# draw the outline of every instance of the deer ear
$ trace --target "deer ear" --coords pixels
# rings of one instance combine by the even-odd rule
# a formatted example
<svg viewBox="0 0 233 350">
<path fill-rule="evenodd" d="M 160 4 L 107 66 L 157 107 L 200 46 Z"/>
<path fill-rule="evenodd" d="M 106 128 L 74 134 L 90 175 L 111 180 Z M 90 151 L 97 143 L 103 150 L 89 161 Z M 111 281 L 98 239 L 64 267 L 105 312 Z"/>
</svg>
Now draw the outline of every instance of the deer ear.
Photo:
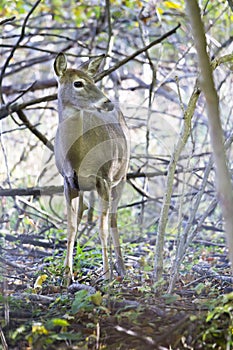
<svg viewBox="0 0 233 350">
<path fill-rule="evenodd" d="M 88 61 L 84 63 L 79 67 L 81 70 L 86 72 L 89 76 L 93 78 L 96 74 L 99 69 L 100 66 L 105 56 L 104 54 L 102 55 L 101 55 L 96 58 L 91 59 Z"/>
<path fill-rule="evenodd" d="M 54 68 L 55 74 L 59 77 L 61 77 L 65 72 L 67 68 L 67 61 L 66 57 L 63 53 L 59 53 L 56 58 L 54 62 Z"/>
</svg>

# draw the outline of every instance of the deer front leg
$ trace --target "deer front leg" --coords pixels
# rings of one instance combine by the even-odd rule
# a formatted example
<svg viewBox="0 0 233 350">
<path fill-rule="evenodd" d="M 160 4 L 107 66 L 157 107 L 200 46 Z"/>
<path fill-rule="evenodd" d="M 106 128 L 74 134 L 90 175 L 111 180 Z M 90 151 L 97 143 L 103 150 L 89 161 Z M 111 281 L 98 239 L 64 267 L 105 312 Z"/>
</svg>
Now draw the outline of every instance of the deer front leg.
<svg viewBox="0 0 233 350">
<path fill-rule="evenodd" d="M 67 200 L 67 252 L 64 264 L 66 271 L 65 270 L 66 274 L 67 285 L 69 285 L 73 279 L 73 257 L 74 247 L 78 230 L 79 225 L 81 221 L 83 214 L 83 212 L 86 208 L 83 201 L 83 193 L 81 190 L 79 193 L 79 197 L 71 199 L 69 197 Z M 78 205 L 78 210 L 77 208 Z"/>
<path fill-rule="evenodd" d="M 76 209 L 76 203 L 73 203 L 72 204 L 72 200 L 67 200 L 67 248 L 66 257 L 64 263 L 65 270 L 65 274 L 67 285 L 69 285 L 73 279 L 73 255 L 75 240 L 77 230 Z M 75 202 L 77 200 L 73 200 Z"/>
<path fill-rule="evenodd" d="M 78 191 L 71 190 L 69 182 L 65 178 L 64 187 L 66 200 L 67 212 L 67 250 L 65 259 L 64 263 L 65 271 L 66 284 L 69 285 L 73 279 L 73 253 L 74 249 L 75 241 L 79 220 L 78 216 L 77 215 L 78 211 L 77 210 L 78 195 L 79 195 Z"/>
<path fill-rule="evenodd" d="M 116 212 L 110 214 L 110 221 L 111 231 L 111 235 L 113 242 L 116 259 L 116 269 L 118 274 L 123 277 L 125 274 L 125 268 L 123 259 L 120 245 L 119 234 L 117 224 L 117 214 Z"/>
<path fill-rule="evenodd" d="M 109 187 L 106 181 L 105 180 L 101 180 L 98 185 L 97 188 L 98 193 L 100 197 L 101 212 L 100 219 L 99 234 L 101 242 L 102 249 L 103 269 L 103 274 L 105 279 L 109 279 L 110 278 L 110 274 L 108 258 L 108 247 L 109 225 L 109 216 L 110 198 Z"/>
<path fill-rule="evenodd" d="M 108 258 L 108 251 L 107 253 L 108 245 L 108 237 L 109 233 L 108 222 L 108 211 L 105 211 L 105 210 L 101 213 L 100 222 L 100 237 L 102 249 L 103 269 L 103 274 L 105 279 L 109 279 L 110 277 L 109 265 Z"/>
</svg>

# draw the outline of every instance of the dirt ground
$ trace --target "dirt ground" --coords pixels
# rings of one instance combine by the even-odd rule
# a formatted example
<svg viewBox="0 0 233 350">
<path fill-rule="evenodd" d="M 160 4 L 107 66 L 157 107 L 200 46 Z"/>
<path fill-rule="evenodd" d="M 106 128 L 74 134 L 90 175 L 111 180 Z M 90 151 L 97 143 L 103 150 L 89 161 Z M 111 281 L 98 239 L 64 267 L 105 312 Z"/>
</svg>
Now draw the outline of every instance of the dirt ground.
<svg viewBox="0 0 233 350">
<path fill-rule="evenodd" d="M 197 241 L 192 248 L 193 257 L 199 255 L 199 259 L 194 260 L 187 258 L 172 294 L 167 294 L 169 274 L 165 275 L 162 283 L 155 285 L 152 278 L 152 270 L 148 268 L 149 262 L 145 263 L 146 255 L 143 242 L 134 245 L 127 258 L 127 276 L 123 279 L 115 277 L 108 284 L 99 278 L 101 269 L 101 256 L 92 246 L 79 251 L 82 256 L 76 262 L 76 267 L 81 273 L 77 274 L 75 283 L 67 289 L 64 285 L 62 274 L 63 251 L 65 247 L 64 241 L 45 241 L 38 237 L 21 236 L 17 238 L 5 235 L 5 241 L 0 259 L 2 272 L 0 303 L 2 349 L 22 350 L 61 349 L 118 349 L 122 350 L 155 349 L 233 349 L 233 304 L 232 281 L 225 251 L 219 254 L 220 244 L 216 245 L 207 241 L 203 242 Z M 150 246 L 152 253 L 154 247 Z"/>
</svg>

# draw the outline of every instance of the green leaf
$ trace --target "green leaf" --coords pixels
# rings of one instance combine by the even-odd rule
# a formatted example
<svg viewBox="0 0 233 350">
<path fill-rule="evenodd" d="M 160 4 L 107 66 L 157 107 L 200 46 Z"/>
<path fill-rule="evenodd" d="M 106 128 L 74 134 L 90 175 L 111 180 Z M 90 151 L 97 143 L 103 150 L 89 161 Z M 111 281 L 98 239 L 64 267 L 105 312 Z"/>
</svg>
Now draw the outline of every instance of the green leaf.
<svg viewBox="0 0 233 350">
<path fill-rule="evenodd" d="M 69 326 L 69 322 L 67 320 L 59 318 L 54 318 L 46 322 L 46 328 L 50 330 L 54 329 L 54 328 L 59 326 L 60 327 L 65 327 Z"/>
<path fill-rule="evenodd" d="M 71 309 L 72 314 L 74 314 L 78 312 L 79 310 L 83 309 L 87 310 L 90 306 L 90 302 L 88 294 L 89 293 L 85 290 L 81 290 L 76 293 L 75 294 L 75 299 L 72 304 Z"/>
<path fill-rule="evenodd" d="M 196 293 L 199 295 L 201 294 L 206 287 L 204 283 L 199 283 L 195 288 Z"/>
<path fill-rule="evenodd" d="M 94 305 L 99 306 L 101 305 L 103 297 L 102 296 L 100 291 L 97 291 L 96 293 L 90 296 L 90 299 Z"/>
</svg>

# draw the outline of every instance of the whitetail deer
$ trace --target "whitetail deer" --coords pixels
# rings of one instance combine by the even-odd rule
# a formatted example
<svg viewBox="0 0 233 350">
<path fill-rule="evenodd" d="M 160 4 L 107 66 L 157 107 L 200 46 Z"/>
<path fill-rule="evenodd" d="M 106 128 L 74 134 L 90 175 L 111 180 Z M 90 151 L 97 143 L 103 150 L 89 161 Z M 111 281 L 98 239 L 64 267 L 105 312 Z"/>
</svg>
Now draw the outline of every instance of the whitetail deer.
<svg viewBox="0 0 233 350">
<path fill-rule="evenodd" d="M 103 265 L 103 274 L 105 278 L 109 278 L 109 266 L 107 250 L 108 246 L 109 225 L 115 251 L 117 272 L 121 275 L 125 274 L 125 269 L 120 246 L 117 224 L 117 209 L 126 177 L 129 160 L 129 132 L 122 113 L 94 83 L 94 78 L 105 55 L 94 58 L 83 64 L 77 69 L 67 69 L 67 62 L 65 54 L 61 53 L 55 58 L 54 68 L 58 81 L 58 104 L 59 122 L 55 140 L 55 158 L 57 167 L 64 179 L 64 189 L 67 205 L 67 216 L 68 228 L 67 251 L 65 262 L 69 280 L 73 275 L 73 252 L 77 230 L 84 210 L 83 197 L 83 191 L 97 190 L 99 197 L 101 209 L 99 233 L 102 247 Z M 79 196 L 78 211 L 76 201 Z"/>
</svg>

